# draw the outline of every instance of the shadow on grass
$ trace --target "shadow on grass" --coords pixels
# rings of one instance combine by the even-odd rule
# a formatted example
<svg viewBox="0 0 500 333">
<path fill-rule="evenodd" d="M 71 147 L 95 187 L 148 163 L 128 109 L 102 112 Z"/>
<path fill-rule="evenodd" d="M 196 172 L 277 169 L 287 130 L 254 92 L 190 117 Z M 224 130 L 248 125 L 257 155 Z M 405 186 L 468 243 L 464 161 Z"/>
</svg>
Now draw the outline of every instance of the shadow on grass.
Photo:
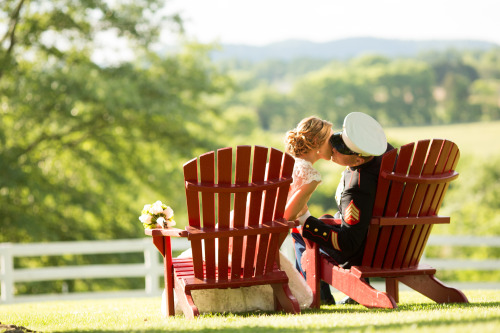
<svg viewBox="0 0 500 333">
<path fill-rule="evenodd" d="M 473 325 L 479 323 L 486 324 L 500 321 L 500 316 L 494 316 L 496 317 L 471 319 L 442 319 L 438 321 L 434 320 L 405 321 L 404 323 L 375 324 L 373 325 L 342 325 L 336 324 L 310 327 L 293 327 L 289 328 L 283 327 L 255 326 L 241 326 L 236 329 L 228 327 L 209 329 L 205 329 L 199 330 L 205 332 L 218 332 L 225 333 L 238 331 L 243 332 L 261 333 L 266 332 L 305 332 L 312 331 L 316 332 L 349 331 L 362 332 L 375 330 L 380 331 L 385 331 L 389 330 L 402 332 L 413 331 L 418 328 L 424 331 L 438 328 L 445 330 L 450 326 L 454 326 Z M 198 330 L 188 329 L 184 331 L 195 332 Z M 147 331 L 150 332 L 161 332 L 159 331 Z"/>
<path fill-rule="evenodd" d="M 421 309 L 424 310 L 436 310 L 444 308 L 491 308 L 500 307 L 500 302 L 481 302 L 459 303 L 443 303 L 439 304 L 432 302 L 430 303 L 426 303 L 404 304 L 399 304 L 397 309 L 390 309 L 387 311 L 413 311 Z"/>
<path fill-rule="evenodd" d="M 333 305 L 327 306 L 323 306 L 319 309 L 307 309 L 302 311 L 302 314 L 323 314 L 346 313 L 374 313 L 372 312 L 380 313 L 407 312 L 411 311 L 426 310 L 426 311 L 443 309 L 464 308 L 500 308 L 500 302 L 488 302 L 466 303 L 447 303 L 439 304 L 432 302 L 430 303 L 398 304 L 398 308 L 394 309 L 372 308 L 370 309 L 360 305 L 347 305 L 337 306 Z"/>
<path fill-rule="evenodd" d="M 456 304 L 438 304 L 434 303 L 402 304 L 396 309 L 369 309 L 360 305 L 330 306 L 324 306 L 320 309 L 303 310 L 296 318 L 300 323 L 300 316 L 345 314 L 402 313 L 400 322 L 373 325 L 367 324 L 356 325 L 351 322 L 344 322 L 336 321 L 337 317 L 333 316 L 331 321 L 325 322 L 316 322 L 312 325 L 307 323 L 303 326 L 283 327 L 259 325 L 259 319 L 265 318 L 276 315 L 280 316 L 287 314 L 272 312 L 226 313 L 204 314 L 193 321 L 188 320 L 181 316 L 165 319 L 165 327 L 159 328 L 138 328 L 135 332 L 210 332 L 225 333 L 237 331 L 243 333 L 286 332 L 301 332 L 308 331 L 321 332 L 342 331 L 361 331 L 380 330 L 405 331 L 419 329 L 423 331 L 434 329 L 447 329 L 447 327 L 456 326 L 493 323 L 500 322 L 500 310 L 498 315 L 494 314 L 486 318 L 480 315 L 486 309 L 500 308 L 500 302 L 478 302 L 480 303 Z M 413 320 L 404 314 L 409 312 L 463 309 L 469 308 L 477 309 L 478 316 L 463 318 L 431 318 L 424 320 L 417 318 Z M 204 327 L 203 321 L 210 321 L 213 327 L 213 319 L 222 321 L 218 328 Z M 237 322 L 242 319 L 253 319 L 253 324 L 231 326 L 231 322 Z M 96 330 L 90 330 L 94 332 L 100 332 L 115 333 L 113 330 L 104 331 Z"/>
</svg>

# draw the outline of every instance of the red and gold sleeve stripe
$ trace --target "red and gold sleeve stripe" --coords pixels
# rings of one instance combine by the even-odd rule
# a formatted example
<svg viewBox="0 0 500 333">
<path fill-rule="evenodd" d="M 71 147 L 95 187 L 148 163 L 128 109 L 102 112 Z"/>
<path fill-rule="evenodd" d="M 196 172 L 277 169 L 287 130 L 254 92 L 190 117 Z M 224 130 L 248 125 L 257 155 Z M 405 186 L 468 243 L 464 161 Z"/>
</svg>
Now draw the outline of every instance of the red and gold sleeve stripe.
<svg viewBox="0 0 500 333">
<path fill-rule="evenodd" d="M 331 240 L 333 248 L 339 251 L 341 251 L 340 247 L 338 243 L 338 236 L 337 232 L 333 231 L 331 233 Z"/>
</svg>

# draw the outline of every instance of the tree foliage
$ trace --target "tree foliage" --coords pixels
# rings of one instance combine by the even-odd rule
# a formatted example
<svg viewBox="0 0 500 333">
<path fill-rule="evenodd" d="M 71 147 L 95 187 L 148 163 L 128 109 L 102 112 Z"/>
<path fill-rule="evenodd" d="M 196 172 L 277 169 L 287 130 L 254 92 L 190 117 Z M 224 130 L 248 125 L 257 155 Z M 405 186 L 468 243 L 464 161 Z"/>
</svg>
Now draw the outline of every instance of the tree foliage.
<svg viewBox="0 0 500 333">
<path fill-rule="evenodd" d="M 137 218 L 144 204 L 161 199 L 182 211 L 183 202 L 179 187 L 182 183 L 181 165 L 193 152 L 213 148 L 216 144 L 216 134 L 206 130 L 218 115 L 216 105 L 210 97 L 224 92 L 230 83 L 208 60 L 206 47 L 193 46 L 174 56 L 159 56 L 151 52 L 149 47 L 158 35 L 160 26 L 167 21 L 179 22 L 177 17 L 153 19 L 153 14 L 164 2 L 159 0 L 123 1 L 114 3 L 95 0 L 70 1 L 18 1 L 3 2 L 2 9 L 9 15 L 8 24 L 0 51 L 1 66 L 0 89 L 0 166 L 2 171 L 0 181 L 1 226 L 0 241 L 36 241 L 136 237 L 142 227 Z M 136 60 L 105 66 L 94 61 L 92 39 L 96 34 L 111 29 L 116 35 L 125 37 L 136 53 Z"/>
<path fill-rule="evenodd" d="M 500 172 L 498 168 L 498 163 L 500 163 L 500 156 L 496 155 L 486 159 L 480 159 L 469 156 L 461 157 L 458 169 L 460 173 L 459 179 L 452 183 L 446 195 L 445 205 L 439 214 L 451 216 L 452 223 L 439 230 L 442 232 L 446 228 L 446 233 L 477 236 L 494 235 L 500 234 L 500 186 Z"/>
<path fill-rule="evenodd" d="M 250 99 L 235 97 L 232 104 L 251 103 L 259 116 L 261 127 L 265 129 L 285 131 L 306 116 L 314 114 L 329 120 L 339 127 L 346 113 L 357 111 L 365 112 L 374 116 L 386 126 L 429 125 L 500 119 L 500 111 L 498 83 L 500 79 L 500 49 L 494 49 L 486 52 L 466 51 L 453 51 L 426 53 L 419 57 L 411 59 L 389 58 L 375 54 L 362 56 L 346 61 L 333 60 L 329 62 L 297 60 L 288 62 L 276 60 L 253 64 L 245 63 L 226 62 L 220 65 L 232 74 L 236 72 L 239 79 L 243 78 L 241 96 L 254 96 Z M 269 100 L 272 95 L 272 104 L 260 101 Z"/>
</svg>

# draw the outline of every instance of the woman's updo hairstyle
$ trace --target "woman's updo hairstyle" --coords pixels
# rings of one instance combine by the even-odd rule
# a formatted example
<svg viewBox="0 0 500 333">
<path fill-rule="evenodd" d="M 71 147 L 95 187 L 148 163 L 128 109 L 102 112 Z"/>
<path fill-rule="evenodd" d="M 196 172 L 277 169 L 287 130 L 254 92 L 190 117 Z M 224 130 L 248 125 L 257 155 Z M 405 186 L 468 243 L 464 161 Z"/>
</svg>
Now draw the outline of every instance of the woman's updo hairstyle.
<svg viewBox="0 0 500 333">
<path fill-rule="evenodd" d="M 315 116 L 311 116 L 302 120 L 295 129 L 288 131 L 285 137 L 285 151 L 295 157 L 303 156 L 312 150 L 317 149 L 330 137 L 331 133 L 332 124 Z"/>
</svg>

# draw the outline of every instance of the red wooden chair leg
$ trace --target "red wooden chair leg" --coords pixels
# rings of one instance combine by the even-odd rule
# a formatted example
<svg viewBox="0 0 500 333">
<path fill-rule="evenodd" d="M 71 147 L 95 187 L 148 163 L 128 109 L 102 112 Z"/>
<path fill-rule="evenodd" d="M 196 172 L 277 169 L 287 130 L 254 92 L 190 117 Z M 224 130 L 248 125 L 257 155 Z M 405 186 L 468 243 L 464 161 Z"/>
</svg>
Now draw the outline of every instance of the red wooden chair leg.
<svg viewBox="0 0 500 333">
<path fill-rule="evenodd" d="M 314 308 L 319 309 L 321 304 L 320 293 L 320 276 L 319 265 L 320 261 L 319 246 L 313 242 L 306 239 L 304 239 L 306 246 L 306 250 L 304 251 L 301 264 L 303 269 L 306 273 L 306 280 L 308 285 L 311 289 L 313 297 L 313 300 L 309 308 Z"/>
<path fill-rule="evenodd" d="M 271 284 L 273 289 L 275 297 L 278 301 L 281 307 L 284 311 L 289 313 L 296 314 L 300 313 L 300 307 L 296 299 L 291 292 L 289 288 L 288 284 Z"/>
<path fill-rule="evenodd" d="M 164 257 L 164 277 L 166 294 L 167 308 L 166 306 L 168 316 L 175 316 L 174 295 L 174 285 L 173 270 L 171 248 L 171 244 L 170 237 L 164 237 L 165 254 Z"/>
<path fill-rule="evenodd" d="M 356 276 L 349 270 L 343 269 L 333 263 L 326 260 L 321 260 L 321 279 L 333 286 L 336 289 L 349 296 L 360 304 L 370 308 L 397 308 L 396 300 L 388 293 L 376 290 L 362 279 Z"/>
<path fill-rule="evenodd" d="M 166 311 L 167 316 L 175 316 L 175 309 L 174 300 L 173 289 L 169 288 L 166 285 L 165 289 L 165 293 Z"/>
<path fill-rule="evenodd" d="M 414 276 L 404 276 L 397 279 L 401 282 L 438 303 L 468 303 L 467 297 L 459 290 L 445 285 L 432 275 L 418 275 Z"/>
<path fill-rule="evenodd" d="M 396 303 L 399 303 L 399 290 L 398 279 L 394 278 L 386 278 L 386 292 L 393 298 Z"/>
<path fill-rule="evenodd" d="M 199 311 L 197 307 L 194 303 L 191 293 L 189 290 L 181 290 L 180 288 L 176 288 L 176 294 L 178 298 L 179 305 L 181 308 L 184 314 L 187 319 L 193 319 L 198 316 L 199 316 Z"/>
<path fill-rule="evenodd" d="M 174 288 L 173 269 L 172 260 L 171 245 L 171 241 L 170 237 L 158 236 L 153 236 L 153 242 L 162 255 L 164 260 L 164 272 L 165 294 L 166 310 L 167 316 L 175 316 L 174 297 Z"/>
</svg>

